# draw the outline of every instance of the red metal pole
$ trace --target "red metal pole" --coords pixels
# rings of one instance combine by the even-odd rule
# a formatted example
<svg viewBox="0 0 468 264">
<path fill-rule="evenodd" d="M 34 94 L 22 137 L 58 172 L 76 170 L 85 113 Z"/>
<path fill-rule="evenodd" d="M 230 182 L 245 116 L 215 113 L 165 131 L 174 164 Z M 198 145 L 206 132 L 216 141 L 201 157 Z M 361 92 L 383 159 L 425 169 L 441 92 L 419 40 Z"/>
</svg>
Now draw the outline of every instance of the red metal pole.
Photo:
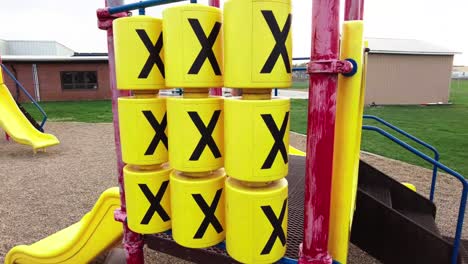
<svg viewBox="0 0 468 264">
<path fill-rule="evenodd" d="M 319 73 L 309 68 L 310 81 L 308 113 L 305 189 L 304 220 L 304 235 L 300 250 L 299 264 L 332 264 L 332 259 L 328 252 L 329 219 L 333 162 L 336 94 L 337 84 L 337 73 Z M 312 15 L 312 38 L 311 61 L 338 60 L 339 52 L 339 0 L 313 0 Z"/>
<path fill-rule="evenodd" d="M 115 212 L 115 218 L 123 223 L 124 233 L 123 243 L 126 255 L 126 264 L 143 264 L 144 262 L 143 247 L 144 243 L 141 235 L 133 232 L 129 229 L 126 220 L 126 207 L 123 176 L 123 168 L 125 164 L 123 163 L 121 149 L 119 123 L 117 101 L 119 96 L 128 96 L 130 95 L 129 91 L 123 91 L 117 90 L 116 83 L 115 62 L 114 51 L 113 32 L 112 21 L 117 18 L 127 16 L 126 12 L 113 15 L 110 15 L 106 9 L 99 9 L 97 12 L 99 28 L 107 31 L 108 54 L 109 78 L 110 86 L 112 97 L 112 103 L 113 119 L 115 143 L 117 161 L 118 181 L 120 189 L 120 197 L 121 205 L 120 210 Z M 123 5 L 123 0 L 106 0 L 106 7 L 110 7 L 114 6 Z"/>
<path fill-rule="evenodd" d="M 363 20 L 364 4 L 364 0 L 346 0 L 345 5 L 345 13 L 344 20 L 348 21 L 351 20 Z"/>
<path fill-rule="evenodd" d="M 210 94 L 213 95 L 218 96 L 222 96 L 222 88 L 220 87 L 216 88 L 211 88 L 210 90 Z M 219 0 L 209 0 L 209 5 L 212 6 L 216 7 L 220 7 L 220 3 Z"/>
<path fill-rule="evenodd" d="M 209 0 L 209 4 L 210 6 L 219 7 L 220 5 L 220 1 L 218 0 Z"/>
<path fill-rule="evenodd" d="M 5 137 L 6 141 L 10 141 L 10 137 L 6 131 L 5 133 Z M 1 55 L 0 53 L 0 66 L 2 64 L 2 60 Z M 3 71 L 1 71 L 2 75 L 3 75 Z M 3 80 L 4 80 L 3 76 L 2 76 L 1 76 Z"/>
</svg>

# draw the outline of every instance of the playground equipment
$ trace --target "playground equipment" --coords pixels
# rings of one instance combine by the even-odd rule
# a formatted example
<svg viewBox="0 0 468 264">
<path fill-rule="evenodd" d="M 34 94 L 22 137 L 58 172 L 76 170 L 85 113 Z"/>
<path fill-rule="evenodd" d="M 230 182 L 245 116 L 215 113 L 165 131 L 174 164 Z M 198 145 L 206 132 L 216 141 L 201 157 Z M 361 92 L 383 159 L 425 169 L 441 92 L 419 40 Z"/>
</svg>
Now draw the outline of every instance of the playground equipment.
<svg viewBox="0 0 468 264">
<path fill-rule="evenodd" d="M 289 99 L 271 97 L 272 88 L 288 88 L 291 83 L 291 20 L 289 0 L 262 1 L 248 0 L 227 0 L 224 6 L 224 14 L 217 8 L 194 4 L 181 5 L 164 10 L 162 20 L 143 15 L 146 7 L 178 1 L 151 0 L 125 5 L 118 1 L 108 0 L 110 7 L 98 10 L 99 27 L 107 31 L 116 146 L 121 192 L 121 207 L 115 211 L 114 218 L 123 224 L 127 263 L 143 263 L 143 245 L 198 263 L 346 263 L 349 240 L 384 263 L 460 263 L 459 246 L 468 189 L 468 184 L 461 175 L 376 127 L 362 126 L 365 82 L 365 45 L 362 34 L 363 1 L 347 0 L 340 48 L 338 22 L 339 0 L 317 0 L 313 1 L 312 52 L 307 70 L 310 76 L 306 156 L 288 155 L 289 135 Z M 374 168 L 359 160 L 361 128 L 378 132 L 460 180 L 464 184 L 454 243 L 441 237 L 435 225 L 435 207 L 433 203 Z M 243 89 L 243 97 L 226 99 L 209 96 L 208 88 L 223 86 Z M 183 97 L 166 98 L 158 96 L 158 88 L 185 88 Z M 140 16 L 128 17 L 127 10 L 139 9 Z M 290 153 L 304 154 L 290 147 Z M 396 130 L 406 136 L 407 132 Z"/>
<path fill-rule="evenodd" d="M 45 133 L 42 131 L 46 120 L 46 116 L 44 111 L 37 104 L 27 92 L 8 70 L 4 65 L 0 63 L 0 107 L 2 110 L 0 117 L 0 126 L 7 134 L 10 137 L 18 143 L 32 146 L 34 152 L 41 149 L 59 144 L 59 140 L 54 135 Z M 25 93 L 35 104 L 44 116 L 42 123 L 38 125 L 25 109 L 15 101 L 4 82 L 2 69 L 14 80 Z"/>
<path fill-rule="evenodd" d="M 279 98 L 271 98 L 271 89 L 291 86 L 290 0 L 260 2 L 248 0 L 225 1 L 222 25 L 219 10 L 199 5 L 185 5 L 166 9 L 163 13 L 162 33 L 159 19 L 144 17 L 127 17 L 127 11 L 137 9 L 142 16 L 146 7 L 178 1 L 151 0 L 126 5 L 115 1 L 108 1 L 109 7 L 98 11 L 99 27 L 108 31 L 109 63 L 117 66 L 117 77 L 111 68 L 111 79 L 117 79 L 117 89 L 133 90 L 133 97 L 118 99 L 122 107 L 114 108 L 114 122 L 117 135 L 120 127 L 122 138 L 122 149 L 117 141 L 117 156 L 123 151 L 124 158 L 137 152 L 141 157 L 131 163 L 140 172 L 130 175 L 124 170 L 125 181 L 134 186 L 150 181 L 142 176 L 153 173 L 151 191 L 145 199 L 127 196 L 129 205 L 116 212 L 116 219 L 124 223 L 125 234 L 124 243 L 129 253 L 127 263 L 142 263 L 141 246 L 144 241 L 151 248 L 198 262 L 232 262 L 231 257 L 240 262 L 260 263 L 273 262 L 292 263 L 291 258 L 280 258 L 285 252 L 288 257 L 299 258 L 299 263 L 331 263 L 333 257 L 337 263 L 346 263 L 349 236 L 353 222 L 362 221 L 360 212 L 371 210 L 366 203 L 355 204 L 355 200 L 360 201 L 366 178 L 358 184 L 359 165 L 359 150 L 365 87 L 363 27 L 363 1 L 346 0 L 344 24 L 340 50 L 338 23 L 339 0 L 318 0 L 313 2 L 312 54 L 307 70 L 310 76 L 307 152 L 306 159 L 287 156 L 289 117 L 289 101 Z M 143 240 L 125 225 L 149 213 L 166 222 L 172 221 L 172 233 L 145 234 Z M 460 237 L 460 219 L 454 242 L 441 252 L 431 250 L 428 242 L 418 253 L 425 251 L 427 264 L 433 254 L 438 255 L 432 263 L 444 259 L 456 264 Z M 207 88 L 221 86 L 223 80 L 226 87 L 244 89 L 242 99 L 224 99 L 224 109 L 219 98 L 209 98 Z M 381 254 L 374 254 L 379 260 L 406 263 L 417 260 L 419 255 L 411 257 L 396 243 L 385 247 L 395 254 L 392 260 Z M 164 98 L 158 97 L 156 90 L 164 87 L 185 88 L 183 98 L 167 98 L 165 115 Z M 161 199 L 168 195 L 163 163 L 167 161 L 166 154 L 174 169 L 170 176 L 170 210 Z M 133 213 L 131 208 L 138 198 L 150 211 Z M 466 195 L 466 181 L 462 180 L 464 187 L 459 217 L 463 218 Z M 180 223 L 181 218 L 190 217 L 180 211 L 189 211 L 191 222 L 186 229 Z M 420 199 L 397 192 L 391 195 L 396 199 L 401 196 L 422 203 Z M 134 137 L 133 151 L 128 149 L 126 135 Z M 223 189 L 218 183 L 224 179 L 224 171 L 218 171 L 223 165 L 228 178 Z M 391 228 L 392 223 L 382 221 L 382 228 L 407 235 Z M 132 79 L 133 86 L 119 86 L 120 80 Z M 353 236 L 365 251 L 367 246 L 359 236 Z M 212 246 L 221 241 L 225 233 L 226 241 L 206 250 L 195 248 Z M 130 124 L 137 125 L 139 133 L 130 134 Z M 377 171 L 370 170 L 377 180 L 386 181 Z M 147 200 L 154 196 L 161 202 L 159 207 Z M 136 106 L 127 110 L 125 100 L 132 100 Z M 139 56 L 130 56 L 124 46 L 130 47 Z M 365 229 L 353 232 L 367 238 Z M 218 209 L 224 201 L 227 207 L 224 213 Z M 396 213 L 398 221 L 410 216 Z M 218 125 L 224 117 L 224 133 Z M 153 163 L 134 163 L 150 158 Z M 372 241 L 374 246 L 381 249 L 383 244 Z M 140 139 L 152 144 L 139 146 Z M 117 101 L 119 94 L 114 91 L 113 100 Z M 120 72 L 119 67 L 134 67 Z M 129 23 L 123 30 L 119 27 L 125 22 Z M 127 57 L 139 63 L 137 68 Z M 355 205 L 359 213 L 353 218 Z M 290 241 L 286 252 L 286 235 Z M 146 104 L 145 100 L 154 100 L 152 104 Z M 287 175 L 291 185 L 283 178 Z M 122 173 L 122 161 L 118 166 Z M 394 212 L 400 208 L 388 208 Z M 304 230 L 298 228 L 304 222 Z M 205 237 L 207 229 L 212 233 Z M 151 124 L 144 122 L 143 115 Z M 155 226 L 154 232 L 162 231 Z M 210 1 L 215 6 L 219 1 Z"/>
<path fill-rule="evenodd" d="M 119 189 L 116 187 L 109 189 L 102 193 L 92 210 L 88 213 L 78 222 L 42 240 L 30 245 L 19 245 L 10 250 L 6 256 L 5 261 L 6 264 L 28 264 L 35 263 L 39 264 L 52 263 L 77 263 L 75 264 L 87 263 L 119 243 L 122 237 L 122 232 L 121 225 L 113 219 L 113 212 L 120 206 L 119 195 Z"/>
</svg>

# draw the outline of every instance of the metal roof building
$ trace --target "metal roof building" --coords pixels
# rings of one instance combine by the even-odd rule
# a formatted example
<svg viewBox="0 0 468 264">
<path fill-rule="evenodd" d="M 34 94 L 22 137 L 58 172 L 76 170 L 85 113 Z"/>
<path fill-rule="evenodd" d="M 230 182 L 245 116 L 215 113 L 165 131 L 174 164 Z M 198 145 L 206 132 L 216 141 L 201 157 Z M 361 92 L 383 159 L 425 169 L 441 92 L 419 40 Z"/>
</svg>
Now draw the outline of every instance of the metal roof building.
<svg viewBox="0 0 468 264">
<path fill-rule="evenodd" d="M 78 53 L 62 44 L 55 41 L 18 40 L 0 40 L 0 54 L 3 61 L 107 61 L 107 53 Z"/>
<path fill-rule="evenodd" d="M 74 53 L 74 51 L 67 47 L 55 41 L 40 41 L 18 40 L 0 40 L 0 51 L 3 56 L 13 56 L 17 55 L 26 56 L 72 56 Z"/>
<path fill-rule="evenodd" d="M 8 69 L 23 85 L 36 100 L 41 101 L 88 100 L 93 100 L 106 99 L 110 98 L 109 81 L 108 62 L 107 54 L 103 53 L 77 53 L 71 49 L 55 41 L 0 40 L 0 52 L 1 58 Z M 19 101 L 27 100 L 26 96 L 20 93 L 19 89 L 9 77 L 4 79 L 13 96 Z"/>
<path fill-rule="evenodd" d="M 451 76 L 454 55 L 459 53 L 452 50 L 425 41 L 405 39 L 368 38 L 370 51 L 368 59 L 368 64 L 366 98 L 366 104 L 375 104 L 379 105 L 392 104 L 409 104 L 448 103 L 449 99 Z"/>
</svg>

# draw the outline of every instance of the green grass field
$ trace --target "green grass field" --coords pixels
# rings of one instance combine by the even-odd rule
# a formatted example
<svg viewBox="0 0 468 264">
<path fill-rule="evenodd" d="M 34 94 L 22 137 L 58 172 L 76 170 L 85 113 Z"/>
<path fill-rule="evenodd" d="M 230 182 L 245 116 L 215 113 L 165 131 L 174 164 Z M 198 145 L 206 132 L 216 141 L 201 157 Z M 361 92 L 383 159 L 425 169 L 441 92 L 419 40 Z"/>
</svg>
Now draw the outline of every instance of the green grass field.
<svg viewBox="0 0 468 264">
<path fill-rule="evenodd" d="M 112 122 L 112 118 L 111 101 L 107 100 L 100 101 L 81 101 L 59 102 L 41 102 L 40 104 L 48 116 L 48 121 L 67 121 L 95 123 L 104 122 Z M 42 117 L 34 105 L 27 103 L 29 104 L 22 104 L 28 112 L 30 112 L 36 120 L 42 120 Z"/>
<path fill-rule="evenodd" d="M 453 81 L 451 89 L 451 101 L 454 105 L 438 106 L 382 106 L 365 108 L 365 114 L 378 116 L 394 124 L 434 146 L 439 150 L 442 162 L 468 177 L 468 81 L 461 82 Z M 111 101 L 83 101 L 81 102 L 45 102 L 41 104 L 49 116 L 49 120 L 56 121 L 101 122 L 112 122 Z M 427 163 L 375 132 L 363 131 L 362 149 L 368 151 L 421 166 L 430 167 Z M 300 133 L 306 133 L 307 117 L 307 100 L 292 100 L 291 111 L 291 130 Z M 25 104 L 26 108 L 33 113 L 35 117 L 39 119 L 38 112 L 29 104 Z M 373 121 L 366 121 L 365 124 L 376 125 Z M 428 154 L 432 152 L 423 151 Z"/>
<path fill-rule="evenodd" d="M 300 89 L 300 90 L 304 89 L 308 89 L 309 85 L 309 82 L 307 81 L 294 81 L 292 86 L 291 89 Z"/>
</svg>

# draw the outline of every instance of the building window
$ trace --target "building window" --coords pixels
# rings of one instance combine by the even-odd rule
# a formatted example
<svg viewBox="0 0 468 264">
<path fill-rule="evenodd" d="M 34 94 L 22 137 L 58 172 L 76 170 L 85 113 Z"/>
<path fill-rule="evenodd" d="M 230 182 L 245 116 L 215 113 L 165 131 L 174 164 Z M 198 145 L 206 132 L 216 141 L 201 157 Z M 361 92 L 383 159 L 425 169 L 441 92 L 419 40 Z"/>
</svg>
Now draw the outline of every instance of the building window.
<svg viewBox="0 0 468 264">
<path fill-rule="evenodd" d="M 62 89 L 68 90 L 77 89 L 97 89 L 98 85 L 97 80 L 97 71 L 61 71 L 61 77 Z"/>
</svg>

